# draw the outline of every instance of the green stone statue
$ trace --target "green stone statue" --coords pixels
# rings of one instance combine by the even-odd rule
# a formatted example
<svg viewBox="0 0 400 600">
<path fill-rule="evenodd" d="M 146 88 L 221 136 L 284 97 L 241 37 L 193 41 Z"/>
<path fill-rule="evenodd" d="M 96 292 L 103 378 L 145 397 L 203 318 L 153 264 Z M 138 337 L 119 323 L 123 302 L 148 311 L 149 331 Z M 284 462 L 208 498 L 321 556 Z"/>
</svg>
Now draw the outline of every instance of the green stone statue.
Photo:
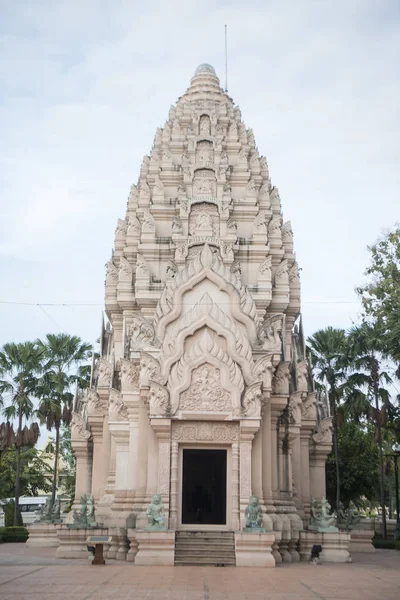
<svg viewBox="0 0 400 600">
<path fill-rule="evenodd" d="M 313 497 L 311 500 L 310 513 L 310 517 L 309 530 L 320 532 L 329 532 L 338 531 L 338 528 L 334 526 L 335 520 L 335 516 L 330 514 L 331 507 L 327 499 L 324 496 L 319 504 Z"/>
<path fill-rule="evenodd" d="M 37 511 L 37 517 L 35 518 L 35 522 L 50 523 L 52 522 L 52 512 L 51 499 L 47 498 L 44 505 Z"/>
<path fill-rule="evenodd" d="M 152 496 L 152 501 L 148 508 L 146 512 L 148 519 L 148 525 L 145 529 L 152 530 L 166 530 L 165 519 L 165 513 L 160 494 L 157 493 Z"/>
<path fill-rule="evenodd" d="M 93 495 L 82 494 L 80 501 L 81 505 L 79 510 L 74 510 L 73 515 L 73 523 L 67 526 L 70 528 L 76 528 L 80 529 L 85 528 L 93 528 L 98 526 L 95 520 L 95 514 L 94 499 Z"/>
<path fill-rule="evenodd" d="M 261 533 L 265 532 L 263 525 L 263 519 L 262 510 L 257 496 L 254 495 L 249 497 L 249 503 L 245 510 L 245 526 L 243 531 L 255 533 Z"/>
</svg>

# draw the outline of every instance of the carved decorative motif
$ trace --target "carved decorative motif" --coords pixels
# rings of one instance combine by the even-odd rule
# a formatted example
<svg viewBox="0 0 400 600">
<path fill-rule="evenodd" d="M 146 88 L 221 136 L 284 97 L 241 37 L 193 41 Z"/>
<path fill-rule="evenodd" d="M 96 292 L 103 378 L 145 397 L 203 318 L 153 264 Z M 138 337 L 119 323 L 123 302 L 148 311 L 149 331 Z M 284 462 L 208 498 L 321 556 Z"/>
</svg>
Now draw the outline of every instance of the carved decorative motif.
<svg viewBox="0 0 400 600">
<path fill-rule="evenodd" d="M 125 279 L 126 280 L 131 281 L 133 273 L 133 270 L 131 265 L 127 259 L 121 255 L 120 259 L 119 268 L 119 278 L 123 280 Z"/>
<path fill-rule="evenodd" d="M 206 235 L 219 236 L 219 216 L 217 207 L 215 205 L 206 203 L 202 203 L 198 204 L 192 205 L 189 220 L 189 233 L 192 235 Z"/>
<path fill-rule="evenodd" d="M 281 353 L 282 349 L 282 333 L 284 316 L 282 313 L 271 317 L 267 317 L 259 328 L 258 331 L 258 336 L 259 342 L 263 349 L 269 352 L 276 353 Z"/>
<path fill-rule="evenodd" d="M 136 262 L 136 277 L 139 278 L 145 278 L 149 277 L 150 274 L 148 266 L 146 261 L 143 256 L 141 256 L 138 252 Z"/>
<path fill-rule="evenodd" d="M 115 232 L 115 237 L 120 237 L 126 235 L 127 231 L 127 223 L 125 220 L 119 219 L 118 218 L 117 226 Z"/>
<path fill-rule="evenodd" d="M 289 388 L 290 366 L 290 362 L 281 362 L 276 369 L 272 382 L 273 394 L 288 394 Z"/>
<path fill-rule="evenodd" d="M 72 413 L 71 428 L 71 437 L 76 438 L 74 437 L 79 437 L 85 440 L 89 440 L 91 437 L 91 433 L 88 429 L 86 423 L 81 415 L 74 412 Z"/>
<path fill-rule="evenodd" d="M 111 364 L 105 359 L 101 357 L 99 358 L 97 367 L 98 373 L 98 387 L 110 387 L 112 381 L 113 373 L 113 368 Z"/>
<path fill-rule="evenodd" d="M 198 422 L 194 421 L 188 422 L 183 421 L 179 422 L 174 421 L 172 424 L 172 440 L 180 442 L 207 442 L 214 443 L 235 442 L 239 441 L 239 425 L 236 423 L 225 423 L 217 422 L 213 423 L 207 422 Z"/>
<path fill-rule="evenodd" d="M 114 389 L 110 389 L 110 393 L 109 410 L 109 414 L 115 418 L 120 419 L 128 419 L 128 413 L 125 405 L 121 397 L 121 393 Z"/>
<path fill-rule="evenodd" d="M 274 280 L 276 286 L 285 285 L 289 284 L 288 271 L 288 261 L 285 259 L 283 259 L 276 270 Z"/>
<path fill-rule="evenodd" d="M 92 388 L 87 388 L 85 395 L 86 397 L 87 409 L 88 413 L 96 412 L 100 412 L 104 415 L 107 411 L 107 402 L 103 399 L 101 399 L 97 392 Z"/>
<path fill-rule="evenodd" d="M 298 425 L 301 423 L 302 409 L 302 393 L 296 393 L 291 395 L 289 400 L 288 407 L 288 411 L 289 423 Z"/>
<path fill-rule="evenodd" d="M 145 233 L 154 233 L 155 231 L 155 221 L 153 215 L 147 210 L 145 210 L 143 214 L 142 227 L 142 232 Z"/>
<path fill-rule="evenodd" d="M 297 386 L 298 391 L 308 391 L 308 382 L 309 372 L 308 363 L 306 360 L 302 360 L 296 364 Z"/>
<path fill-rule="evenodd" d="M 109 283 L 117 283 L 119 275 L 118 274 L 118 270 L 117 268 L 112 261 L 113 260 L 111 260 L 107 262 L 106 267 L 106 282 Z"/>
<path fill-rule="evenodd" d="M 267 228 L 268 222 L 267 213 L 264 211 L 260 211 L 256 217 L 254 221 L 253 229 L 254 233 L 265 233 L 267 232 Z"/>
<path fill-rule="evenodd" d="M 152 345 L 154 345 L 155 335 L 154 328 L 151 322 L 142 316 L 137 314 L 135 314 L 128 329 L 128 337 L 130 341 L 130 349 L 134 351 L 140 350 Z"/>
<path fill-rule="evenodd" d="M 261 380 L 263 384 L 263 388 L 266 390 L 271 390 L 272 384 L 272 379 L 274 368 L 272 362 L 272 354 L 259 358 L 253 368 L 254 376 L 256 380 Z"/>
<path fill-rule="evenodd" d="M 155 381 L 150 381 L 150 393 L 149 398 L 150 416 L 168 416 L 170 412 L 169 395 L 168 391 L 166 388 Z"/>
<path fill-rule="evenodd" d="M 232 411 L 232 405 L 230 399 L 230 394 L 222 388 L 220 381 L 220 370 L 209 364 L 205 364 L 192 371 L 192 380 L 189 388 L 180 395 L 179 406 L 181 410 L 204 411 Z"/>
<path fill-rule="evenodd" d="M 141 352 L 140 367 L 140 387 L 149 387 L 150 383 L 150 380 L 162 383 L 160 372 L 160 365 L 157 359 L 145 352 Z"/>
<path fill-rule="evenodd" d="M 244 396 L 242 402 L 242 415 L 250 417 L 255 417 L 259 418 L 261 415 L 261 408 L 262 386 L 262 382 L 257 382 L 249 386 L 245 391 Z"/>
<path fill-rule="evenodd" d="M 165 288 L 161 296 L 156 309 L 156 323 L 165 315 L 170 313 L 173 303 L 173 296 L 176 289 L 182 286 L 194 276 L 198 275 L 204 269 L 205 276 L 208 269 L 211 270 L 228 283 L 232 285 L 238 291 L 240 298 L 240 306 L 243 313 L 249 316 L 251 320 L 257 324 L 259 323 L 259 319 L 254 301 L 247 289 L 242 283 L 229 269 L 220 259 L 217 254 L 212 253 L 207 243 L 205 243 L 200 255 L 188 263 L 184 267 L 171 282 L 171 285 Z"/>
<path fill-rule="evenodd" d="M 315 421 L 317 416 L 316 405 L 317 401 L 315 392 L 311 392 L 313 393 L 308 394 L 302 404 L 301 411 L 302 420 Z"/>
<path fill-rule="evenodd" d="M 137 365 L 128 360 L 124 359 L 120 359 L 120 369 L 119 374 L 121 382 L 121 391 L 139 391 L 139 369 Z"/>
<path fill-rule="evenodd" d="M 327 417 L 318 424 L 316 432 L 311 436 L 316 444 L 328 445 L 332 444 L 332 426 L 333 417 Z"/>
</svg>

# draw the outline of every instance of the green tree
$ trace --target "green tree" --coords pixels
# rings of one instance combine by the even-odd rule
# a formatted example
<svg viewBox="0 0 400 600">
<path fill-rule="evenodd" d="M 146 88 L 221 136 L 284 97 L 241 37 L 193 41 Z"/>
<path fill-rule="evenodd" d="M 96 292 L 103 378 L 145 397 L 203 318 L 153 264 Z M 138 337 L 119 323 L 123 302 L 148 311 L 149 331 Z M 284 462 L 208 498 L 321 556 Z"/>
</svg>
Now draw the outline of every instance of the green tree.
<svg viewBox="0 0 400 600">
<path fill-rule="evenodd" d="M 345 374 L 343 367 L 343 361 L 346 345 L 346 337 L 345 330 L 328 327 L 316 332 L 306 341 L 311 354 L 313 372 L 314 376 L 319 383 L 327 387 L 330 409 L 333 420 L 333 439 L 336 470 L 336 487 L 337 491 L 334 506 L 338 506 L 340 501 L 341 487 L 339 454 L 338 437 L 338 411 Z"/>
<path fill-rule="evenodd" d="M 37 374 L 40 368 L 43 351 L 37 344 L 29 342 L 15 344 L 11 343 L 5 344 L 0 352 L 0 399 L 7 404 L 3 411 L 8 421 L 17 420 L 18 428 L 15 437 L 15 444 L 17 453 L 16 474 L 14 523 L 16 527 L 18 520 L 18 510 L 20 491 L 21 449 L 25 446 L 31 446 L 36 443 L 40 430 L 35 422 L 28 430 L 26 423 L 33 413 L 34 409 L 32 398 L 35 392 L 37 384 Z"/>
<path fill-rule="evenodd" d="M 389 373 L 382 368 L 382 354 L 385 350 L 385 344 L 382 339 L 380 329 L 363 321 L 361 325 L 353 327 L 350 331 L 347 338 L 349 364 L 352 371 L 347 380 L 346 386 L 349 391 L 346 400 L 346 404 L 355 415 L 364 413 L 374 425 L 375 435 L 379 450 L 379 465 L 380 499 L 382 511 L 383 533 L 385 538 L 387 537 L 386 514 L 385 510 L 384 461 L 382 426 L 386 421 L 388 412 L 392 409 L 389 392 L 383 385 L 392 383 Z"/>
<path fill-rule="evenodd" d="M 90 344 L 82 342 L 81 337 L 64 334 L 48 334 L 44 342 L 38 340 L 38 345 L 42 350 L 44 355 L 43 368 L 43 374 L 38 385 L 38 393 L 40 400 L 39 413 L 48 430 L 55 429 L 54 466 L 51 501 L 54 505 L 57 483 L 61 425 L 69 425 L 71 419 L 73 398 L 72 387 L 76 381 L 82 379 L 82 373 L 86 372 L 83 364 L 90 358 L 92 348 Z"/>
<path fill-rule="evenodd" d="M 371 254 L 371 263 L 366 272 L 369 278 L 367 284 L 358 288 L 364 309 L 366 317 L 373 322 L 379 331 L 386 353 L 392 357 L 395 362 L 400 363 L 400 228 L 398 224 L 393 231 L 388 232 L 372 246 L 368 248 Z"/>
<path fill-rule="evenodd" d="M 37 448 L 31 447 L 26 447 L 21 449 L 20 454 L 20 496 L 35 496 L 42 492 L 46 494 L 51 491 L 52 468 L 41 458 L 41 453 Z M 0 498 L 4 499 L 11 497 L 14 493 L 16 485 L 16 471 L 18 458 L 16 448 L 10 448 L 3 453 L 0 472 Z"/>
<path fill-rule="evenodd" d="M 346 507 L 351 500 L 357 505 L 361 505 L 363 496 L 372 502 L 379 498 L 379 473 L 378 448 L 373 438 L 371 427 L 364 429 L 354 421 L 350 420 L 340 427 L 338 431 L 339 461 L 339 467 L 341 475 L 341 500 Z M 328 457 L 326 467 L 327 497 L 332 504 L 336 498 L 336 461 L 333 451 Z"/>
</svg>

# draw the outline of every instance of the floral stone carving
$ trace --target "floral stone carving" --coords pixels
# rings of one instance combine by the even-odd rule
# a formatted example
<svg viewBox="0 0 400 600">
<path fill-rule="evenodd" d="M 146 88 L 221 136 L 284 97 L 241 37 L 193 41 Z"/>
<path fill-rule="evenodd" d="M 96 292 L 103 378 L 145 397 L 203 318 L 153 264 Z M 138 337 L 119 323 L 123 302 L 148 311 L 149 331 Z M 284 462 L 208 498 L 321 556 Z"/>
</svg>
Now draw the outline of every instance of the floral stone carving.
<svg viewBox="0 0 400 600">
<path fill-rule="evenodd" d="M 179 407 L 181 410 L 204 411 L 232 411 L 232 406 L 229 393 L 222 388 L 220 381 L 220 370 L 208 364 L 199 367 L 192 372 L 192 381 L 190 387 L 180 395 Z"/>
</svg>

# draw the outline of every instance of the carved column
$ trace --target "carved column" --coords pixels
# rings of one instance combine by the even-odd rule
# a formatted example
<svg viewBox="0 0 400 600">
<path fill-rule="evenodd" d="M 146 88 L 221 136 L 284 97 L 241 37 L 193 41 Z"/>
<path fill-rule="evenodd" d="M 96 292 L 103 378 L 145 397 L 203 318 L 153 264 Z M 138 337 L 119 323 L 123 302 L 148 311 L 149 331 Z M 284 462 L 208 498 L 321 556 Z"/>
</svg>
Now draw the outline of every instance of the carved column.
<svg viewBox="0 0 400 600">
<path fill-rule="evenodd" d="M 310 441 L 312 433 L 315 427 L 317 415 L 316 406 L 316 393 L 312 392 L 303 398 L 302 411 L 302 423 L 300 433 L 300 455 L 301 477 L 302 482 L 301 489 L 301 499 L 303 506 L 305 519 L 308 519 L 310 514 L 311 491 L 310 490 Z"/>
<path fill-rule="evenodd" d="M 156 493 L 158 489 L 158 443 L 156 435 L 151 425 L 148 429 L 148 447 L 147 470 L 147 496 L 149 497 Z"/>
<path fill-rule="evenodd" d="M 272 440 L 271 431 L 271 408 L 269 398 L 264 398 L 261 426 L 262 444 L 262 486 L 264 499 L 268 512 L 272 507 L 272 459 L 271 438 Z"/>
<path fill-rule="evenodd" d="M 93 440 L 93 459 L 92 482 L 92 491 L 95 501 L 99 500 L 101 496 L 103 484 L 103 461 L 102 463 L 103 455 L 103 415 L 99 417 L 90 416 L 90 422 Z"/>
<path fill-rule="evenodd" d="M 138 426 L 138 457 L 137 468 L 138 472 L 137 493 L 140 497 L 140 500 L 144 501 L 144 496 L 146 492 L 147 484 L 147 468 L 148 446 L 148 437 L 149 425 L 147 413 L 147 409 L 141 397 L 139 403 Z"/>
<path fill-rule="evenodd" d="M 169 529 L 177 529 L 177 507 L 178 485 L 178 449 L 179 447 L 177 441 L 172 441 L 171 446 L 171 479 L 170 516 Z"/>
<path fill-rule="evenodd" d="M 106 486 L 106 492 L 109 494 L 113 494 L 115 490 L 116 463 L 116 451 L 115 442 L 110 433 L 111 440 L 110 453 L 110 457 L 108 470 L 108 474 Z"/>
<path fill-rule="evenodd" d="M 110 422 L 110 428 L 115 446 L 115 458 L 116 464 L 115 469 L 116 473 L 115 478 L 115 490 L 127 490 L 127 485 L 128 471 L 130 467 L 129 462 L 129 424 L 126 422 Z"/>
<path fill-rule="evenodd" d="M 252 473 L 252 492 L 262 501 L 263 496 L 262 481 L 262 432 L 260 428 L 256 433 L 252 445 L 252 463 L 251 467 Z"/>
<path fill-rule="evenodd" d="M 326 492 L 325 465 L 327 456 L 330 452 L 332 447 L 332 417 L 327 417 L 320 422 L 317 429 L 317 432 L 312 435 L 312 440 L 310 456 L 310 488 L 311 496 L 317 499 L 322 498 Z"/>
<path fill-rule="evenodd" d="M 170 499 L 169 495 L 170 491 L 170 463 L 171 441 L 171 421 L 168 419 L 157 419 L 153 418 L 151 421 L 151 425 L 155 431 L 158 441 L 158 492 L 161 494 L 168 522 L 169 516 L 169 511 Z"/>
<path fill-rule="evenodd" d="M 76 461 L 75 500 L 78 502 L 81 496 L 86 493 L 91 493 L 92 463 L 93 454 L 92 453 L 92 441 L 90 431 L 86 428 L 86 424 L 84 420 L 80 415 L 73 413 L 71 425 L 71 442 Z"/>
<path fill-rule="evenodd" d="M 252 469 L 251 465 L 252 459 L 252 442 L 255 433 L 259 428 L 259 421 L 251 420 L 241 420 L 240 439 L 240 513 L 242 526 L 244 526 L 244 510 L 248 504 L 249 498 L 252 494 Z"/>
<path fill-rule="evenodd" d="M 237 442 L 233 442 L 232 445 L 232 510 L 232 529 L 237 532 L 240 528 L 240 512 L 239 489 L 240 484 L 239 479 L 239 445 Z"/>
</svg>

